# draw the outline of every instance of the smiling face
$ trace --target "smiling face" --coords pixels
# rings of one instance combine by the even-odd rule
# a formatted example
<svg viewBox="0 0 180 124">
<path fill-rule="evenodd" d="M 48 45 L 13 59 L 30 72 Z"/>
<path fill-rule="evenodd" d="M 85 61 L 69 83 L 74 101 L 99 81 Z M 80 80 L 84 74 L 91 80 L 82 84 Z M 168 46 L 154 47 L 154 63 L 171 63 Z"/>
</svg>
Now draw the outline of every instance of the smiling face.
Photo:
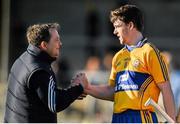
<svg viewBox="0 0 180 124">
<path fill-rule="evenodd" d="M 58 57 L 60 53 L 60 49 L 62 45 L 62 42 L 60 41 L 60 37 L 57 30 L 53 28 L 51 29 L 49 29 L 50 34 L 50 38 L 49 42 L 46 42 L 46 49 L 45 50 L 51 57 L 56 58 Z"/>
</svg>

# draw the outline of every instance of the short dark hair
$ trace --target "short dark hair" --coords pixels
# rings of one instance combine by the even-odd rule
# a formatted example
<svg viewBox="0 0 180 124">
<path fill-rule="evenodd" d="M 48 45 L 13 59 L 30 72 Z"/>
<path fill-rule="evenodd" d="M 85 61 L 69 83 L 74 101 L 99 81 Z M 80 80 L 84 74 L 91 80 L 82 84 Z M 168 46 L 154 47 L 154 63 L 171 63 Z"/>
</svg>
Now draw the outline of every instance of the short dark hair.
<svg viewBox="0 0 180 124">
<path fill-rule="evenodd" d="M 143 14 L 139 8 L 138 8 L 134 5 L 127 5 L 129 4 L 122 6 L 121 7 L 116 9 L 112 11 L 111 10 L 110 17 L 110 21 L 113 23 L 118 19 L 122 21 L 127 24 L 130 22 L 133 22 L 138 31 L 142 32 L 144 27 L 144 19 Z"/>
<path fill-rule="evenodd" d="M 42 41 L 49 42 L 51 36 L 50 35 L 49 29 L 55 28 L 53 29 L 59 30 L 59 26 L 60 27 L 58 23 L 46 23 L 44 24 L 36 24 L 28 27 L 26 35 L 27 39 L 29 43 L 35 46 L 39 46 L 40 45 Z"/>
</svg>

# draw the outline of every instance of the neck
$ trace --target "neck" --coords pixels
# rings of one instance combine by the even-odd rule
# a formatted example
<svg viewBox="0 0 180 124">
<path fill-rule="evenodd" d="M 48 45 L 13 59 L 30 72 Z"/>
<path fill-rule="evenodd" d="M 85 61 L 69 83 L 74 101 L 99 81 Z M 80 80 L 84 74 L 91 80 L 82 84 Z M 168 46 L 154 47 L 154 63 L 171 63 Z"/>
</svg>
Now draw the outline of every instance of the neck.
<svg viewBox="0 0 180 124">
<path fill-rule="evenodd" d="M 132 33 L 134 34 L 130 36 L 132 37 L 129 38 L 129 41 L 127 45 L 132 46 L 138 45 L 137 44 L 141 39 L 142 41 L 143 36 L 141 32 L 135 31 L 137 32 Z"/>
</svg>

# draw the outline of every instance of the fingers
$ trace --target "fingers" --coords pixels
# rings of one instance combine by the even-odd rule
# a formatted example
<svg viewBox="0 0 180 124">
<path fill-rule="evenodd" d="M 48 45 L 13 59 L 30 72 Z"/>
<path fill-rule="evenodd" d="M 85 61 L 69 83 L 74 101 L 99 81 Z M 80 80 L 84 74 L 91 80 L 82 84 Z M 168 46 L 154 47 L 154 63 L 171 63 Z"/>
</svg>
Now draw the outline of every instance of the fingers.
<svg viewBox="0 0 180 124">
<path fill-rule="evenodd" d="M 80 80 L 76 79 L 75 79 L 71 81 L 71 87 L 77 86 L 82 82 Z"/>
<path fill-rule="evenodd" d="M 82 82 L 84 82 L 82 81 L 86 78 L 85 73 L 80 73 L 78 74 L 71 79 L 71 83 L 78 83 L 78 84 Z"/>
<path fill-rule="evenodd" d="M 75 76 L 79 76 L 77 77 L 81 76 L 85 76 L 85 73 L 81 73 L 83 72 L 79 73 Z"/>
<path fill-rule="evenodd" d="M 86 76 L 85 73 L 78 73 L 78 74 L 74 76 L 71 80 L 72 83 L 75 79 L 79 79 Z"/>
<path fill-rule="evenodd" d="M 79 73 L 75 75 L 71 80 L 71 84 L 72 86 L 76 86 L 80 84 L 81 84 L 81 85 L 84 89 L 88 89 L 89 83 L 88 81 L 85 73 Z M 77 100 L 81 100 L 87 96 L 87 94 L 85 93 L 81 94 L 77 99 Z"/>
<path fill-rule="evenodd" d="M 85 89 L 87 89 L 89 87 L 89 83 L 87 78 L 85 74 L 86 73 L 78 73 L 77 75 L 72 78 L 71 82 L 72 86 L 75 86 L 81 84 L 81 86 Z"/>
</svg>

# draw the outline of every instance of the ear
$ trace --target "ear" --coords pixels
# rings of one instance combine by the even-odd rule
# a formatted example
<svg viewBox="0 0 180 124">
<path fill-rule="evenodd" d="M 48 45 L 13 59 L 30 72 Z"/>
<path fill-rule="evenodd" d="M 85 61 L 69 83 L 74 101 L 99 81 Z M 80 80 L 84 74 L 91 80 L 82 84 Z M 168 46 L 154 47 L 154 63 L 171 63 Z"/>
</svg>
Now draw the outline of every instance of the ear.
<svg viewBox="0 0 180 124">
<path fill-rule="evenodd" d="M 129 22 L 128 26 L 129 24 L 129 28 L 131 31 L 134 27 L 134 23 L 133 22 Z"/>
<path fill-rule="evenodd" d="M 43 50 L 47 50 L 47 43 L 48 42 L 42 41 L 39 47 Z"/>
</svg>

